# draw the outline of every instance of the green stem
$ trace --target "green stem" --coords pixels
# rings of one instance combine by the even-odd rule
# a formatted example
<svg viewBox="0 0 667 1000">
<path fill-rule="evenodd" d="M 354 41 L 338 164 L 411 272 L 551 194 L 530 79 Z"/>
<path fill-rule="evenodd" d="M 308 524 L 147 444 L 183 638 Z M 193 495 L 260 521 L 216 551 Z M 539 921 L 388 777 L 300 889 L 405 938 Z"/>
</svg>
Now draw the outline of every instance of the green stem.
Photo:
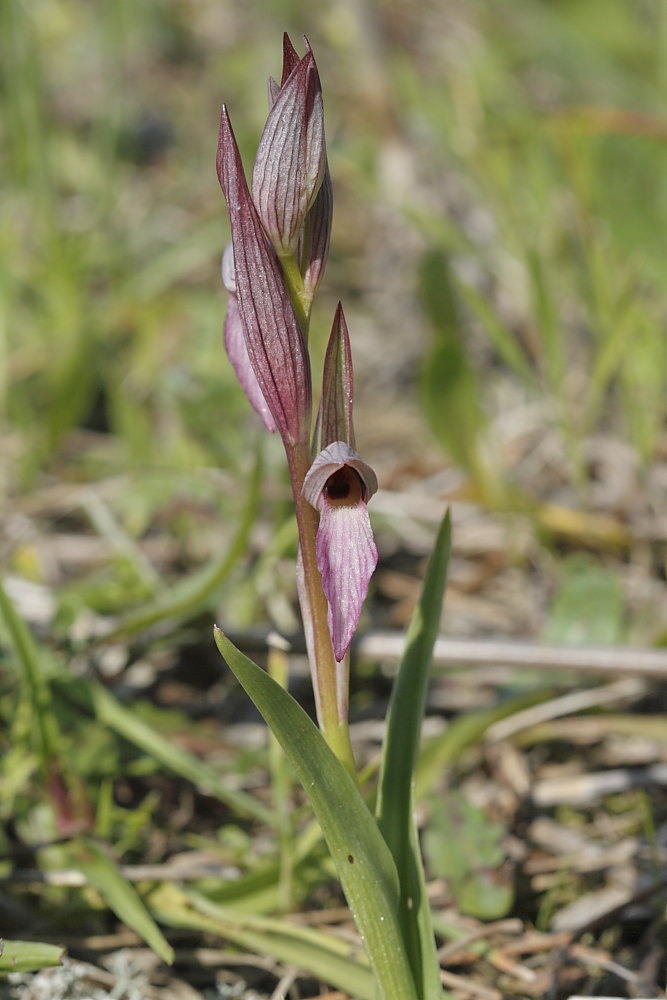
<svg viewBox="0 0 667 1000">
<path fill-rule="evenodd" d="M 291 254 L 279 257 L 291 301 L 298 321 L 304 336 L 307 340 L 309 328 L 312 300 L 306 293 L 302 276 L 295 255 Z"/>
<path fill-rule="evenodd" d="M 328 609 L 316 556 L 316 539 L 320 516 L 301 494 L 304 479 L 312 462 L 307 430 L 296 445 L 285 445 L 290 473 L 299 538 L 305 590 L 300 596 L 304 625 L 312 640 L 308 645 L 316 700 L 317 716 L 320 727 L 330 747 L 356 780 L 356 765 L 350 739 L 348 719 L 348 662 L 339 665 L 335 660 L 328 624 Z M 295 254 L 280 255 L 285 282 L 303 336 L 307 341 L 312 299 L 305 291 L 303 278 Z"/>
</svg>

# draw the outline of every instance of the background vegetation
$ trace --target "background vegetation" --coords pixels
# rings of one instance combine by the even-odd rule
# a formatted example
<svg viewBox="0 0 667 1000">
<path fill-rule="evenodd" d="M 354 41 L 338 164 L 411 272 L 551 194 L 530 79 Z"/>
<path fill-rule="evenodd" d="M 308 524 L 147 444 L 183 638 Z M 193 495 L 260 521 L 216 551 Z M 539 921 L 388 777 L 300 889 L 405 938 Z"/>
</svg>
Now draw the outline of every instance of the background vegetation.
<svg viewBox="0 0 667 1000">
<path fill-rule="evenodd" d="M 266 937 L 277 929 L 250 919 L 300 910 L 304 922 L 341 921 L 322 846 L 286 768 L 217 658 L 209 626 L 216 619 L 252 646 L 262 628 L 297 633 L 293 576 L 295 544 L 279 442 L 264 439 L 223 355 L 219 262 L 229 231 L 214 168 L 219 104 L 227 101 L 248 166 L 266 114 L 266 75 L 279 75 L 281 31 L 309 35 L 322 74 L 336 211 L 331 257 L 313 327 L 320 351 L 338 298 L 344 301 L 356 356 L 358 443 L 378 471 L 382 489 L 373 505 L 382 558 L 363 628 L 401 628 L 414 605 L 425 558 L 444 505 L 453 503 L 454 555 L 443 625 L 450 636 L 664 645 L 667 532 L 667 360 L 664 234 L 667 229 L 667 7 L 659 0 L 517 0 L 333 1 L 318 9 L 299 1 L 164 0 L 94 4 L 79 0 L 5 0 L 0 6 L 0 506 L 0 554 L 5 590 L 0 658 L 0 935 L 67 945 L 88 972 L 5 982 L 0 997 L 141 996 L 262 995 L 315 995 L 317 979 L 363 995 L 363 979 L 344 983 L 301 942 L 295 951 Z M 635 678 L 591 688 L 585 673 L 545 673 L 535 667 L 440 671 L 434 681 L 421 781 L 434 900 L 455 995 L 567 996 L 574 991 L 664 997 L 664 765 L 667 728 L 658 713 L 662 687 Z M 378 655 L 357 656 L 353 711 L 360 754 L 372 765 L 392 655 L 381 642 Z M 177 970 L 169 974 L 138 945 L 142 939 L 169 957 L 154 920 L 173 925 Z M 500 731 L 488 728 L 535 701 L 556 707 Z M 301 656 L 289 666 L 296 695 L 310 703 Z M 181 894 L 191 882 L 218 912 Z M 585 698 L 574 706 L 558 700 L 575 687 Z"/>
</svg>

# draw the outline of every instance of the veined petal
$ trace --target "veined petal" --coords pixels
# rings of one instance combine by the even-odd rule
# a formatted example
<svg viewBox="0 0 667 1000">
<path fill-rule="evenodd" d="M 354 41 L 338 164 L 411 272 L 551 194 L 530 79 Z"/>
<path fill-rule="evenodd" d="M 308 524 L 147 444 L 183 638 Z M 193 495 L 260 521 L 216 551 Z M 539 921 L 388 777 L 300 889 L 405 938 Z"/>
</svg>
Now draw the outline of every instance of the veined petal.
<svg viewBox="0 0 667 1000">
<path fill-rule="evenodd" d="M 312 299 L 323 275 L 328 256 L 333 214 L 333 192 L 328 164 L 326 165 L 322 182 L 314 202 L 305 220 L 303 243 L 299 256 L 304 282 L 305 293 Z"/>
<path fill-rule="evenodd" d="M 268 243 L 247 186 L 238 149 L 227 111 L 223 105 L 221 116 L 217 161 L 218 176 L 228 204 L 232 233 L 235 281 L 239 310 L 250 361 L 263 396 L 285 443 L 294 444 L 301 440 L 309 427 L 312 401 L 310 363 L 307 348 L 284 283 L 281 269 L 275 253 Z"/>
<path fill-rule="evenodd" d="M 326 155 L 321 87 L 313 53 L 309 50 L 293 69 L 276 95 L 259 142 L 252 178 L 253 199 L 265 230 L 277 251 L 286 254 L 294 248 L 307 214 L 318 192 L 325 171 Z M 275 88 L 271 88 L 270 96 L 275 95 Z"/>
<path fill-rule="evenodd" d="M 286 31 L 283 35 L 283 63 L 281 81 L 280 87 L 282 88 L 290 75 L 299 63 L 300 59 L 297 52 L 292 43 Z M 311 47 L 306 43 L 308 48 Z"/>
<path fill-rule="evenodd" d="M 322 578 L 322 586 L 329 605 L 328 622 L 336 660 L 340 662 L 344 657 L 358 624 L 362 606 L 367 594 L 369 581 L 377 565 L 378 554 L 373 535 L 366 503 L 360 499 L 355 506 L 335 505 L 324 498 L 321 506 L 316 548 L 318 565 Z"/>
<path fill-rule="evenodd" d="M 351 349 L 348 330 L 340 301 L 336 310 L 323 366 L 323 384 L 317 423 L 318 435 L 316 447 L 320 449 L 334 442 L 344 442 L 354 448 L 353 407 L 353 373 Z"/>
<path fill-rule="evenodd" d="M 290 75 L 300 61 L 300 59 L 286 31 L 283 35 L 283 62 L 281 80 L 280 84 L 273 78 L 269 76 L 268 87 L 268 95 L 269 111 L 273 106 L 282 88 Z M 306 39 L 306 43 L 308 50 L 310 48 Z"/>
<path fill-rule="evenodd" d="M 276 429 L 276 425 L 256 377 L 248 353 L 236 296 L 230 293 L 224 325 L 224 342 L 227 354 L 236 374 L 240 384 L 253 408 L 258 414 L 267 429 L 273 433 Z"/>
</svg>

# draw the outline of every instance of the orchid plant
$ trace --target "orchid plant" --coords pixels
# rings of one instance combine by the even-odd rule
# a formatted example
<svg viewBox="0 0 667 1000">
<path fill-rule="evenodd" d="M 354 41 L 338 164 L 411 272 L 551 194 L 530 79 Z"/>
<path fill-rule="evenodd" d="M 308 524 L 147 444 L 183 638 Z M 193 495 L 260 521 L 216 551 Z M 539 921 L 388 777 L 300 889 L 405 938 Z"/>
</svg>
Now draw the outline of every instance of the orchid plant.
<svg viewBox="0 0 667 1000">
<path fill-rule="evenodd" d="M 222 280 L 229 294 L 224 329 L 226 353 L 250 402 L 269 433 L 277 431 L 284 446 L 293 495 L 299 542 L 296 577 L 316 704 L 318 730 L 288 694 L 216 629 L 216 640 L 225 659 L 259 708 L 295 768 L 319 819 L 366 948 L 379 997 L 409 1000 L 442 996 L 416 832 L 412 820 L 411 788 L 425 698 L 427 672 L 442 604 L 449 547 L 449 520 L 443 524 L 430 565 L 421 602 L 411 626 L 389 714 L 375 822 L 359 789 L 348 724 L 349 649 L 378 557 L 367 506 L 379 486 L 374 471 L 355 450 L 351 340 L 341 304 L 336 308 L 324 361 L 319 406 L 313 427 L 313 392 L 308 337 L 312 305 L 326 265 L 332 222 L 333 201 L 325 138 L 322 91 L 314 55 L 306 39 L 303 58 L 284 35 L 282 80 L 268 79 L 269 112 L 258 147 L 249 188 L 226 106 L 222 107 L 216 168 L 229 212 L 232 239 L 222 259 Z"/>
</svg>

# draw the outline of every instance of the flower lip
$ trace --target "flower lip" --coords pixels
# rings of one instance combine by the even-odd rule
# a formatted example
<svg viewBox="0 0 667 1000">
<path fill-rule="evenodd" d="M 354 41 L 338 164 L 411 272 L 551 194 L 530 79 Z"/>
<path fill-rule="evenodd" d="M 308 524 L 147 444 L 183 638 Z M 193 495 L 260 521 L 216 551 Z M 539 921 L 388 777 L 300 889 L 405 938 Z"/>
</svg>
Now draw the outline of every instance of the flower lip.
<svg viewBox="0 0 667 1000">
<path fill-rule="evenodd" d="M 314 507 L 320 511 L 324 498 L 338 506 L 352 506 L 363 500 L 365 504 L 377 491 L 378 486 L 376 474 L 354 449 L 344 442 L 336 441 L 329 445 L 319 453 L 313 462 L 305 478 L 302 490 L 303 497 Z M 336 494 L 344 485 L 348 491 L 344 497 L 333 495 L 326 490 L 333 478 L 332 486 Z M 355 488 L 359 491 L 356 499 L 351 499 Z M 355 487 L 355 480 L 351 478 L 356 475 L 359 485 Z M 345 476 L 336 475 L 345 470 Z"/>
<path fill-rule="evenodd" d="M 378 555 L 368 514 L 367 501 L 377 489 L 377 480 L 373 471 L 348 444 L 337 440 L 318 454 L 305 478 L 302 492 L 306 500 L 320 512 L 316 543 L 317 564 L 322 578 L 322 586 L 328 605 L 328 622 L 335 658 L 339 663 L 343 660 L 357 626 L 370 579 L 377 565 Z"/>
</svg>

